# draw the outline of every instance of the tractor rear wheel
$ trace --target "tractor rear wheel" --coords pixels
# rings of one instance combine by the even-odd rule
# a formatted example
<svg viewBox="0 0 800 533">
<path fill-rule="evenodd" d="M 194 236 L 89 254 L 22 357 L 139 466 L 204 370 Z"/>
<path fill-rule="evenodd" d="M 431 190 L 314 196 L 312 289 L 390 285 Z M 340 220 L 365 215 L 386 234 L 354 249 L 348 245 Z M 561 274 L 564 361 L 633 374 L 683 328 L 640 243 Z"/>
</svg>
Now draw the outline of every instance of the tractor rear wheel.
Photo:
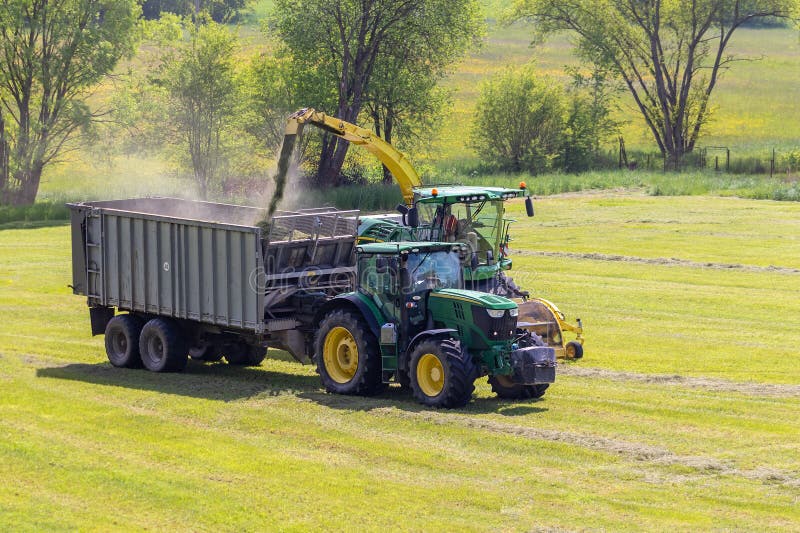
<svg viewBox="0 0 800 533">
<path fill-rule="evenodd" d="M 128 314 L 114 316 L 108 323 L 105 330 L 105 345 L 107 356 L 111 364 L 116 367 L 133 368 L 140 368 L 142 364 L 139 348 L 139 338 L 142 328 L 142 320 Z"/>
<path fill-rule="evenodd" d="M 514 383 L 509 376 L 499 375 L 489 376 L 488 382 L 491 386 L 492 390 L 499 398 L 520 400 L 523 399 L 536 399 L 542 397 L 549 386 L 549 384 L 526 385 Z"/>
<path fill-rule="evenodd" d="M 139 340 L 139 344 L 142 362 L 147 369 L 154 372 L 174 372 L 181 371 L 185 368 L 188 361 L 188 350 L 181 331 L 175 323 L 169 320 L 161 318 L 155 318 L 147 322 L 142 329 Z"/>
<path fill-rule="evenodd" d="M 411 352 L 410 367 L 411 388 L 415 398 L 422 404 L 433 407 L 448 408 L 461 407 L 467 404 L 471 399 L 478 370 L 470 355 L 462 349 L 459 341 L 448 339 L 446 340 L 429 340 L 421 343 Z"/>
<path fill-rule="evenodd" d="M 321 322 L 315 340 L 315 358 L 318 372 L 327 391 L 340 394 L 363 395 L 373 395 L 384 391 L 386 386 L 382 381 L 382 362 L 380 349 L 376 337 L 369 329 L 363 318 L 356 313 L 344 310 L 336 310 L 327 315 Z"/>
</svg>

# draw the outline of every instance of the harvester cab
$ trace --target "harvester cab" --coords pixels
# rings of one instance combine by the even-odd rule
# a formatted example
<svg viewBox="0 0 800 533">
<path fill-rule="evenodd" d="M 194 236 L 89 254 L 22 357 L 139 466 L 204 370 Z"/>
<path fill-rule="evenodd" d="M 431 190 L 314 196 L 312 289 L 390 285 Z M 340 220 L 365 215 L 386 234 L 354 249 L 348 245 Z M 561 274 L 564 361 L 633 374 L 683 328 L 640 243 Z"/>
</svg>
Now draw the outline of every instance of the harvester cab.
<svg viewBox="0 0 800 533">
<path fill-rule="evenodd" d="M 555 351 L 534 334 L 517 326 L 518 306 L 514 301 L 495 295 L 464 289 L 462 261 L 468 256 L 468 248 L 464 243 L 430 242 L 393 242 L 357 246 L 358 278 L 355 291 L 330 300 L 321 311 L 315 346 L 317 368 L 327 389 L 338 393 L 373 394 L 393 380 L 410 389 L 421 404 L 439 407 L 456 407 L 469 402 L 476 378 L 487 375 L 495 393 L 504 398 L 523 398 L 540 397 L 555 378 Z"/>
<path fill-rule="evenodd" d="M 528 297 L 527 293 L 519 290 L 513 283 L 506 283 L 507 278 L 498 274 L 512 268 L 512 261 L 509 255 L 509 227 L 515 221 L 505 217 L 505 201 L 524 196 L 529 216 L 533 216 L 533 206 L 531 198 L 526 193 L 525 183 L 521 183 L 519 189 L 492 187 L 458 186 L 419 187 L 413 189 L 413 203 L 411 207 L 400 205 L 398 210 L 402 216 L 401 221 L 379 217 L 362 219 L 359 229 L 359 243 L 403 240 L 462 243 L 468 247 L 468 253 L 464 262 L 464 274 L 467 287 L 474 290 L 504 294 L 513 297 Z"/>
</svg>

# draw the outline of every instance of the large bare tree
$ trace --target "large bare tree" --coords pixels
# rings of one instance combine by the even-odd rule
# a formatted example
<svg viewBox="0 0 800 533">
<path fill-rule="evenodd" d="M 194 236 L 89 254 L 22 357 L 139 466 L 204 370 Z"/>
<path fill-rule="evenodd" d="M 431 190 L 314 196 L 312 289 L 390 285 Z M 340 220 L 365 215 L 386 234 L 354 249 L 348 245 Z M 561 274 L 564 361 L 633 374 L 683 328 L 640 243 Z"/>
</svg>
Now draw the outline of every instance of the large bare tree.
<svg viewBox="0 0 800 533">
<path fill-rule="evenodd" d="M 548 0 L 518 0 L 514 9 L 514 18 L 533 20 L 541 35 L 571 29 L 578 37 L 578 51 L 585 58 L 618 74 L 630 92 L 660 150 L 672 165 L 679 165 L 684 154 L 692 152 L 710 113 L 709 101 L 722 73 L 737 59 L 727 51 L 733 35 L 745 23 L 770 17 L 789 17 L 796 8 L 795 0 L 569 0 L 555 2 Z"/>
</svg>

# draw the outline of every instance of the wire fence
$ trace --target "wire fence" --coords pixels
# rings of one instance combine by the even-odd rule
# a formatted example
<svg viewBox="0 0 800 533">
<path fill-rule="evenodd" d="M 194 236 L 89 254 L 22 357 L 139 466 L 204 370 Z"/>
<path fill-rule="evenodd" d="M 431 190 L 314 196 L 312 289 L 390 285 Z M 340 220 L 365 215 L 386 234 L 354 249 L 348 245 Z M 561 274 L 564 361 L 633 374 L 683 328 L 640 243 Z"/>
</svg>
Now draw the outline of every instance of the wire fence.
<svg viewBox="0 0 800 533">
<path fill-rule="evenodd" d="M 666 158 L 659 152 L 651 152 L 631 150 L 625 151 L 624 142 L 620 142 L 618 165 L 621 168 L 670 171 L 675 170 L 706 169 L 733 174 L 761 174 L 773 176 L 780 175 L 795 175 L 800 174 L 800 148 L 779 150 L 774 148 L 766 151 L 761 155 L 749 153 L 745 155 L 738 155 L 735 150 L 725 146 L 707 146 L 699 147 L 691 153 L 687 154 L 677 163 Z"/>
</svg>

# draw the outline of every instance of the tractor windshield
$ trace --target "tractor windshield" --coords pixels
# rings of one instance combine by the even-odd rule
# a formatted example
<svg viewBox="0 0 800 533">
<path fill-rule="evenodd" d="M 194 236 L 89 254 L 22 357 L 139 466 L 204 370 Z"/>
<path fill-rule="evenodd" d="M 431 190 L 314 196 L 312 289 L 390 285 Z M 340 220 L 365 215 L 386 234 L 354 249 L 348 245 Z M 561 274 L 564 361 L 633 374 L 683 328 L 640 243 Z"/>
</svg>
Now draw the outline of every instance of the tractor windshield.
<svg viewBox="0 0 800 533">
<path fill-rule="evenodd" d="M 406 288 L 406 292 L 413 293 L 429 289 L 444 288 L 463 288 L 463 279 L 461 263 L 458 254 L 448 251 L 437 251 L 435 252 L 423 252 L 409 255 L 406 267 L 409 274 L 408 279 L 411 286 Z"/>
</svg>

